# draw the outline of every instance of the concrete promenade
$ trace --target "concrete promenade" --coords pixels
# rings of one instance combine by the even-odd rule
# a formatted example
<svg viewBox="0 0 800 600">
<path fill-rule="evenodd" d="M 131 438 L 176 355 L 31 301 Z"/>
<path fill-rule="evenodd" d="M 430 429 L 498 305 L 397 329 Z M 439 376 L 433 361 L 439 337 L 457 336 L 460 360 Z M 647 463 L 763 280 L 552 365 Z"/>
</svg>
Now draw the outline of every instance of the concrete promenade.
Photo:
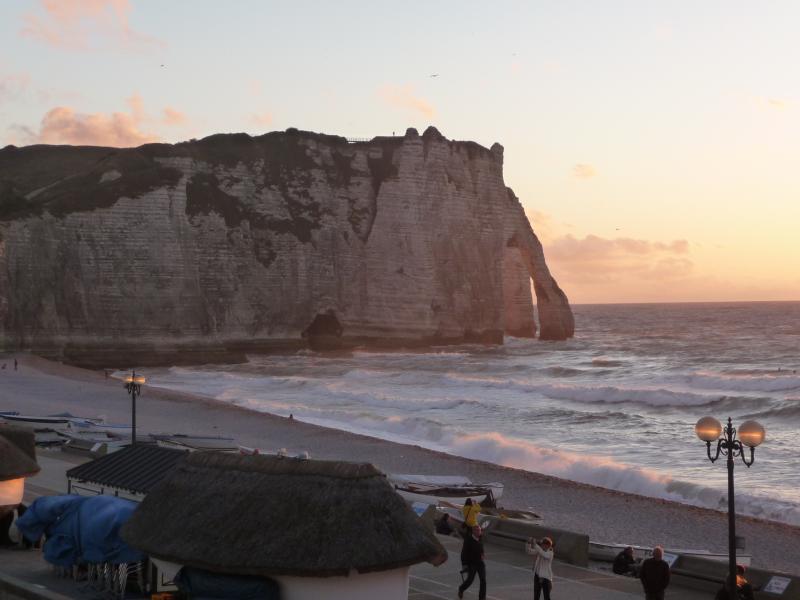
<svg viewBox="0 0 800 600">
<path fill-rule="evenodd" d="M 587 569 L 556 562 L 554 568 L 556 578 L 552 597 L 559 600 L 631 600 L 644 598 L 639 581 L 629 578 L 616 576 L 608 572 Z M 71 598 L 84 599 L 92 595 L 85 585 L 57 577 L 36 551 L 0 550 L 0 579 L 6 574 L 28 586 L 32 595 L 41 592 L 40 597 L 46 597 L 46 591 L 58 593 Z M 532 596 L 531 558 L 520 551 L 487 544 L 487 566 L 488 600 L 530 600 Z M 438 536 L 449 552 L 449 560 L 438 568 L 424 563 L 411 568 L 409 600 L 436 600 L 457 598 L 457 588 L 461 581 L 459 555 L 462 542 L 456 537 Z M 38 453 L 38 459 L 43 471 L 26 483 L 26 502 L 31 502 L 36 496 L 66 493 L 66 471 L 77 464 L 85 462 L 87 458 L 54 450 L 43 450 Z M 710 600 L 714 595 L 675 586 L 668 590 L 667 598 L 675 600 Z M 478 592 L 477 578 L 463 598 L 476 599 Z"/>
<path fill-rule="evenodd" d="M 569 565 L 555 561 L 553 566 L 555 578 L 552 594 L 553 600 L 642 600 L 644 596 L 640 583 L 635 579 Z M 486 544 L 487 600 L 531 600 L 533 596 L 532 558 L 522 552 L 498 546 Z M 409 600 L 451 600 L 457 597 L 457 588 L 461 581 L 459 573 L 460 567 L 459 557 L 461 546 L 460 540 L 454 537 L 437 536 L 448 550 L 449 560 L 437 568 L 427 564 L 417 565 L 411 569 Z M 667 590 L 666 598 L 674 600 L 711 600 L 714 595 L 676 586 Z M 464 594 L 465 599 L 474 600 L 478 598 L 479 583 L 477 577 L 472 585 Z"/>
</svg>

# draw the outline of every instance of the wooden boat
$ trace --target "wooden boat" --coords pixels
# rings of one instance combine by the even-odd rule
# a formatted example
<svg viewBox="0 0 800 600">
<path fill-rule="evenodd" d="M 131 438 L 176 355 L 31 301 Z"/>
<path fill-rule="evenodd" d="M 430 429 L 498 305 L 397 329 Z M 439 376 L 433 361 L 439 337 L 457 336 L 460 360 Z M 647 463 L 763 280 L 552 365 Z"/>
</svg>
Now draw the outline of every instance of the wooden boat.
<svg viewBox="0 0 800 600">
<path fill-rule="evenodd" d="M 39 430 L 49 429 L 54 430 L 62 430 L 67 428 L 69 422 L 69 418 L 61 416 L 43 416 L 20 415 L 19 413 L 5 412 L 0 415 L 0 419 L 5 421 L 28 429 Z"/>
<path fill-rule="evenodd" d="M 482 505 L 478 520 L 481 527 L 485 529 L 497 520 L 514 521 L 523 524 L 533 524 L 538 525 L 542 524 L 544 520 L 542 516 L 531 511 L 512 509 L 508 509 L 501 507 L 491 507 Z M 448 502 L 441 502 L 435 506 L 438 514 L 437 519 L 445 514 L 449 514 L 449 519 L 454 528 L 458 528 L 463 524 L 464 516 L 463 518 L 462 507 Z"/>
<path fill-rule="evenodd" d="M 240 454 L 249 456 L 258 455 L 274 456 L 292 458 L 307 460 L 310 458 L 310 454 L 306 451 L 299 453 L 294 456 L 290 456 L 286 448 L 281 448 L 275 451 L 264 450 L 264 449 L 239 445 L 238 450 Z"/>
<path fill-rule="evenodd" d="M 120 450 L 130 445 L 131 441 L 130 438 L 122 438 L 109 435 L 103 432 L 75 432 L 67 431 L 59 434 L 64 441 L 61 450 L 67 452 L 72 452 L 80 454 L 87 454 L 93 456 L 100 456 Z"/>
<path fill-rule="evenodd" d="M 78 419 L 73 419 L 68 422 L 67 428 L 70 432 L 78 434 L 106 434 L 112 437 L 121 437 L 130 438 L 132 435 L 132 427 L 128 424 L 120 424 L 106 423 L 100 420 Z"/>
<path fill-rule="evenodd" d="M 234 442 L 234 438 L 223 437 L 219 436 L 197 436 L 182 434 L 151 434 L 151 438 L 155 440 L 158 446 L 194 451 L 205 450 L 211 450 L 227 452 L 239 452 L 239 446 Z"/>
<path fill-rule="evenodd" d="M 617 555 L 628 546 L 633 547 L 634 559 L 639 561 L 652 557 L 652 548 L 629 544 L 608 543 L 589 541 L 589 559 L 604 562 L 613 562 Z M 679 555 L 696 556 L 722 562 L 727 562 L 729 557 L 728 553 L 713 552 L 706 549 L 693 549 L 665 548 L 664 553 L 666 562 L 674 561 Z M 752 558 L 750 554 L 737 551 L 737 563 L 749 567 Z"/>
<path fill-rule="evenodd" d="M 436 505 L 443 502 L 459 505 L 463 505 L 468 498 L 487 506 L 494 506 L 497 499 L 503 495 L 504 484 L 496 482 L 477 484 L 465 477 L 455 476 L 440 476 L 401 474 L 391 474 L 386 477 L 399 494 L 409 503 L 419 502 Z"/>
</svg>

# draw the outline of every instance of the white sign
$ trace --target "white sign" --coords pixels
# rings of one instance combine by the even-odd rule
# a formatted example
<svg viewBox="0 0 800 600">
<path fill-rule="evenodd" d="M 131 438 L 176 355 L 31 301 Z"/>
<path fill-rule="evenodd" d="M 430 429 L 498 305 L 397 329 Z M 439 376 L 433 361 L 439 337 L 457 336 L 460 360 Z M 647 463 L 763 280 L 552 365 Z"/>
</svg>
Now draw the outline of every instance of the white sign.
<svg viewBox="0 0 800 600">
<path fill-rule="evenodd" d="M 776 576 L 772 576 L 766 585 L 762 589 L 761 591 L 779 595 L 783 594 L 791 582 L 791 578 Z"/>
<path fill-rule="evenodd" d="M 663 560 L 666 561 L 670 568 L 672 567 L 676 560 L 677 560 L 678 556 L 679 555 L 667 552 L 663 552 Z"/>
</svg>

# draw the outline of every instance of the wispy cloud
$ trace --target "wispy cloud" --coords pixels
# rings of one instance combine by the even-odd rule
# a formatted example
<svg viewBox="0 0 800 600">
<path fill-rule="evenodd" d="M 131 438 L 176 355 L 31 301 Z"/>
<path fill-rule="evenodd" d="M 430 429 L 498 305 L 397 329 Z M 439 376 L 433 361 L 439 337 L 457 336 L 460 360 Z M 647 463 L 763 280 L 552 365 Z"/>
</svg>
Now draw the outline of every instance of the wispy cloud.
<svg viewBox="0 0 800 600">
<path fill-rule="evenodd" d="M 20 32 L 23 36 L 38 40 L 55 47 L 74 50 L 86 50 L 109 45 L 121 45 L 128 48 L 153 46 L 160 47 L 166 45 L 162 40 L 134 31 L 129 25 L 129 15 L 131 8 L 129 0 L 40 0 L 38 11 L 28 12 L 23 15 L 24 25 Z"/>
<path fill-rule="evenodd" d="M 791 100 L 785 98 L 760 96 L 755 99 L 755 101 L 758 107 L 764 110 L 782 111 L 791 108 L 792 104 Z"/>
<path fill-rule="evenodd" d="M 435 108 L 427 101 L 417 96 L 413 87 L 409 85 L 403 86 L 386 85 L 379 89 L 378 94 L 381 99 L 391 106 L 409 111 L 425 117 L 431 117 L 435 116 L 436 112 Z"/>
<path fill-rule="evenodd" d="M 667 243 L 623 237 L 611 239 L 590 234 L 580 239 L 567 234 L 552 241 L 546 247 L 548 262 L 552 262 L 555 272 L 563 273 L 571 280 L 579 281 L 583 284 L 594 283 L 608 283 L 621 278 L 632 277 L 639 279 L 675 279 L 688 276 L 692 272 L 693 262 L 690 257 L 690 246 L 687 240 L 675 240 Z"/>
<path fill-rule="evenodd" d="M 263 113 L 253 114 L 250 117 L 250 122 L 257 126 L 261 127 L 265 127 L 271 125 L 273 121 L 273 116 L 271 112 L 261 112 Z"/>
<path fill-rule="evenodd" d="M 0 104 L 17 99 L 26 92 L 30 84 L 30 77 L 25 73 L 13 73 L 9 74 L 0 74 Z"/>
<path fill-rule="evenodd" d="M 597 172 L 595 168 L 590 164 L 582 163 L 578 163 L 573 166 L 572 170 L 572 174 L 575 178 L 582 179 L 590 179 L 596 176 Z"/>
<path fill-rule="evenodd" d="M 185 114 L 177 110 L 170 107 L 165 107 L 162 112 L 163 116 L 162 121 L 167 125 L 173 126 L 185 124 L 188 120 Z"/>
</svg>

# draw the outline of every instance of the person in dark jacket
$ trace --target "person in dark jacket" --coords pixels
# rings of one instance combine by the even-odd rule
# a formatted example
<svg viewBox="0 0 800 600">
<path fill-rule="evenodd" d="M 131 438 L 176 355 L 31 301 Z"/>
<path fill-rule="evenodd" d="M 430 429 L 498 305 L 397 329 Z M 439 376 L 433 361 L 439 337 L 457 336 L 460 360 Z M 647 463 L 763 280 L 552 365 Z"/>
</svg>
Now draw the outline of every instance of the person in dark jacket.
<svg viewBox="0 0 800 600">
<path fill-rule="evenodd" d="M 612 569 L 615 574 L 622 575 L 627 575 L 636 576 L 636 566 L 635 568 L 636 561 L 634 557 L 633 548 L 629 545 L 619 553 L 614 560 Z"/>
<path fill-rule="evenodd" d="M 449 514 L 445 513 L 436 523 L 436 528 L 435 526 L 436 533 L 446 535 L 451 535 L 454 530 L 451 523 L 450 524 Z"/>
<path fill-rule="evenodd" d="M 670 580 L 670 569 L 668 563 L 663 560 L 663 548 L 657 545 L 653 550 L 653 556 L 643 561 L 640 570 L 639 576 L 643 586 L 645 594 L 645 600 L 664 600 L 664 594 Z"/>
<path fill-rule="evenodd" d="M 754 592 L 752 587 L 745 577 L 745 565 L 737 565 L 736 569 L 737 573 L 736 577 L 737 589 L 737 600 L 754 600 Z M 730 600 L 727 587 L 724 584 L 717 593 L 714 600 Z"/>
<path fill-rule="evenodd" d="M 483 545 L 481 538 L 481 527 L 477 525 L 472 528 L 471 533 L 465 536 L 461 554 L 461 562 L 466 567 L 468 575 L 462 584 L 458 587 L 458 597 L 463 598 L 464 591 L 470 587 L 474 580 L 476 573 L 480 579 L 479 600 L 485 600 L 487 592 L 486 589 L 486 576 L 484 558 L 485 557 Z"/>
</svg>

